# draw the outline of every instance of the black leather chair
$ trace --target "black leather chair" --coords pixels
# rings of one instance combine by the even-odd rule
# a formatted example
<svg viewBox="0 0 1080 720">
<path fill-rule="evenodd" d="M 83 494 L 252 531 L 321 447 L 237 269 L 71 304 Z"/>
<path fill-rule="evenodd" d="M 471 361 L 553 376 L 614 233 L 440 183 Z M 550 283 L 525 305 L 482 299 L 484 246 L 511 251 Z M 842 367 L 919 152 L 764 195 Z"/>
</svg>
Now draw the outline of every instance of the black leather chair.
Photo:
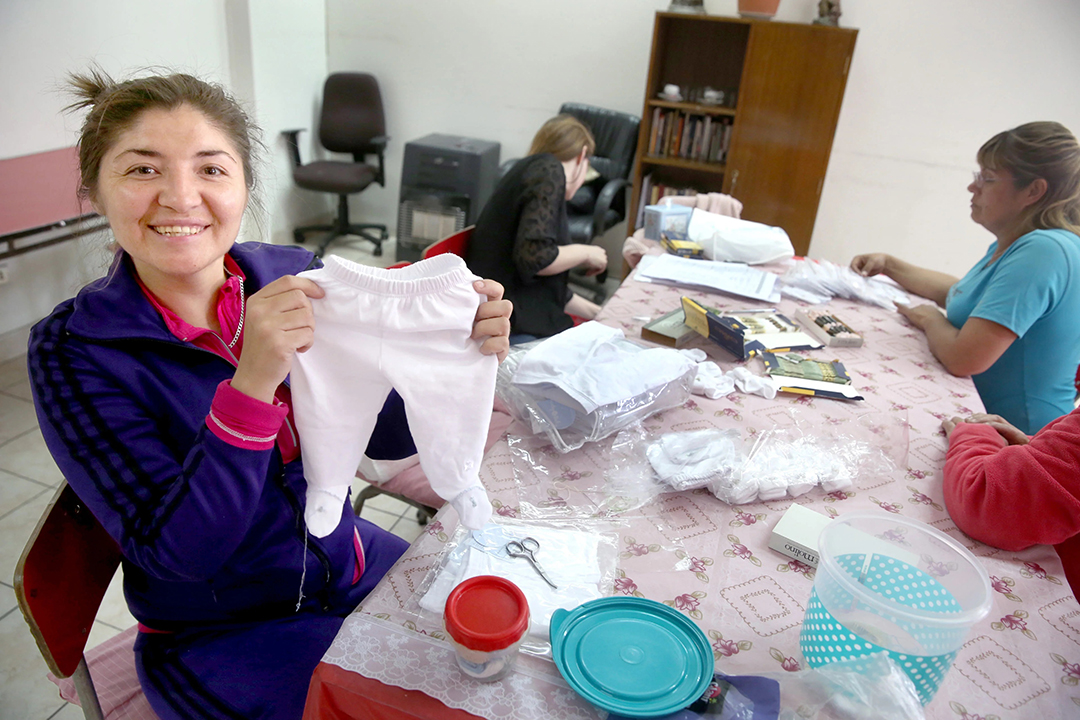
<svg viewBox="0 0 1080 720">
<path fill-rule="evenodd" d="M 373 183 L 385 186 L 384 153 L 387 141 L 383 106 L 377 81 L 372 75 L 363 73 L 334 73 L 325 81 L 319 131 L 321 145 L 333 152 L 353 154 L 354 162 L 326 160 L 302 164 L 298 144 L 298 135 L 302 130 L 284 130 L 294 164 L 293 177 L 298 187 L 310 190 L 337 194 L 340 200 L 335 224 L 300 227 L 293 230 L 296 243 L 305 243 L 305 234 L 316 231 L 326 232 L 314 254 L 321 257 L 330 243 L 345 236 L 358 236 L 375 244 L 374 255 L 382 255 L 382 242 L 388 238 L 387 226 L 379 224 L 354 224 L 349 221 L 348 196 L 362 191 Z M 369 155 L 378 156 L 378 167 L 366 163 Z"/>
<path fill-rule="evenodd" d="M 626 191 L 630 184 L 629 178 L 637 145 L 640 120 L 637 116 L 579 103 L 564 103 L 558 113 L 572 115 L 589 127 L 596 142 L 596 149 L 589 166 L 599 173 L 598 177 L 582 186 L 567 203 L 571 239 L 575 242 L 589 244 L 626 217 L 628 199 Z M 606 271 L 592 277 L 585 276 L 582 271 L 572 271 L 572 283 L 594 292 L 594 302 L 602 303 L 606 297 Z M 516 163 L 516 159 L 505 162 L 500 168 L 503 175 Z"/>
<path fill-rule="evenodd" d="M 572 115 L 589 127 L 596 142 L 596 150 L 589 165 L 599 173 L 599 177 L 581 187 L 568 203 L 571 236 L 576 242 L 589 243 L 626 217 L 626 189 L 630 184 L 629 177 L 637 144 L 640 118 L 629 114 L 578 103 L 565 103 L 558 113 Z"/>
</svg>

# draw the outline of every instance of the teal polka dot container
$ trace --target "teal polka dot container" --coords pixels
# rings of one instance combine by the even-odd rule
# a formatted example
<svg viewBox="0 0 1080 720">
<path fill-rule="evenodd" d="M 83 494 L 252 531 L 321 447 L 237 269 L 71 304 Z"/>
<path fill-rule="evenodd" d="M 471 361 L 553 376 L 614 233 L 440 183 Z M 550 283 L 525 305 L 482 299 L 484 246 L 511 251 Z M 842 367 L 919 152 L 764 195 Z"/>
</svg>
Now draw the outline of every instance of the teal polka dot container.
<svg viewBox="0 0 1080 720">
<path fill-rule="evenodd" d="M 973 624 L 987 615 L 993 602 L 988 574 L 975 557 L 956 541 L 924 523 L 886 513 L 849 513 L 839 517 L 823 530 L 818 541 L 820 560 L 800 635 L 800 648 L 808 664 L 814 668 L 831 662 L 850 661 L 858 668 L 858 658 L 884 652 L 908 675 L 924 705 L 934 697 Z"/>
</svg>

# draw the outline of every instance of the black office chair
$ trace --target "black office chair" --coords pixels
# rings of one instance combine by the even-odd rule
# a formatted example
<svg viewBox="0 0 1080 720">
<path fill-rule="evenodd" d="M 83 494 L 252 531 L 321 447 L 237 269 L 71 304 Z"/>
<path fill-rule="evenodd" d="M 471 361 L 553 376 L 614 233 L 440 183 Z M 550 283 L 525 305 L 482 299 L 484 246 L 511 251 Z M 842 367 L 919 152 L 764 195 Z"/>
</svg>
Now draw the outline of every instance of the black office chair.
<svg viewBox="0 0 1080 720">
<path fill-rule="evenodd" d="M 330 243 L 344 236 L 353 235 L 374 243 L 374 256 L 382 255 L 382 242 L 388 238 L 387 226 L 379 224 L 351 224 L 348 213 L 348 196 L 362 191 L 374 182 L 385 186 L 384 153 L 387 141 L 383 106 L 377 81 L 372 75 L 363 73 L 334 73 L 327 78 L 324 89 L 319 131 L 320 142 L 328 151 L 353 154 L 354 162 L 326 160 L 302 164 L 298 142 L 299 129 L 284 131 L 294 163 L 293 177 L 298 187 L 310 190 L 337 194 L 339 198 L 338 214 L 334 224 L 302 227 L 293 230 L 296 243 L 305 243 L 305 233 L 316 231 L 326 232 L 315 254 L 321 257 Z M 366 163 L 367 155 L 377 155 L 378 167 Z"/>
<path fill-rule="evenodd" d="M 627 190 L 638 138 L 640 118 L 633 115 L 579 103 L 564 103 L 558 113 L 572 115 L 590 128 L 596 142 L 595 152 L 589 165 L 600 175 L 582 186 L 567 203 L 571 240 L 588 245 L 626 217 Z M 571 279 L 573 283 L 593 292 L 595 302 L 601 305 L 606 298 L 606 271 L 590 278 L 580 270 L 573 270 Z M 506 161 L 499 169 L 504 175 L 518 160 Z"/>
</svg>

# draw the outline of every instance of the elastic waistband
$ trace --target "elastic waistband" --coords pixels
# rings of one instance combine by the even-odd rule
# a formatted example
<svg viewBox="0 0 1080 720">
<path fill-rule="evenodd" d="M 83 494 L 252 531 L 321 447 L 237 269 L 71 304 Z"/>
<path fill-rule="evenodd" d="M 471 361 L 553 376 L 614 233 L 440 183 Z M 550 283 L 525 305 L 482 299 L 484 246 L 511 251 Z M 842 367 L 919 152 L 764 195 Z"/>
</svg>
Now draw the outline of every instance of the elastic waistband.
<svg viewBox="0 0 1080 720">
<path fill-rule="evenodd" d="M 440 292 L 457 285 L 471 282 L 479 278 L 469 271 L 463 259 L 456 255 L 444 253 L 401 268 L 387 269 L 363 265 L 335 256 L 325 258 L 324 269 L 335 278 L 356 288 L 383 295 L 394 296 L 405 296 Z"/>
</svg>

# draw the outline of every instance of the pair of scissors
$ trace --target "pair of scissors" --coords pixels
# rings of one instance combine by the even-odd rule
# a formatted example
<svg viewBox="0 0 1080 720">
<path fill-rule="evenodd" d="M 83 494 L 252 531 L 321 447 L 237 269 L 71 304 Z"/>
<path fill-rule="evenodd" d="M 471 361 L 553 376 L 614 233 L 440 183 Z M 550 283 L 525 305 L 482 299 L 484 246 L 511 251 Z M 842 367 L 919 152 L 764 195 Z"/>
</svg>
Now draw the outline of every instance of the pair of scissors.
<svg viewBox="0 0 1080 720">
<path fill-rule="evenodd" d="M 556 585 L 547 577 L 537 562 L 534 554 L 539 548 L 539 542 L 533 538 L 529 537 L 524 537 L 520 541 L 514 540 L 509 542 L 503 547 L 510 557 L 517 558 L 524 558 L 528 560 L 534 569 L 547 584 L 554 589 L 558 589 Z"/>
</svg>

